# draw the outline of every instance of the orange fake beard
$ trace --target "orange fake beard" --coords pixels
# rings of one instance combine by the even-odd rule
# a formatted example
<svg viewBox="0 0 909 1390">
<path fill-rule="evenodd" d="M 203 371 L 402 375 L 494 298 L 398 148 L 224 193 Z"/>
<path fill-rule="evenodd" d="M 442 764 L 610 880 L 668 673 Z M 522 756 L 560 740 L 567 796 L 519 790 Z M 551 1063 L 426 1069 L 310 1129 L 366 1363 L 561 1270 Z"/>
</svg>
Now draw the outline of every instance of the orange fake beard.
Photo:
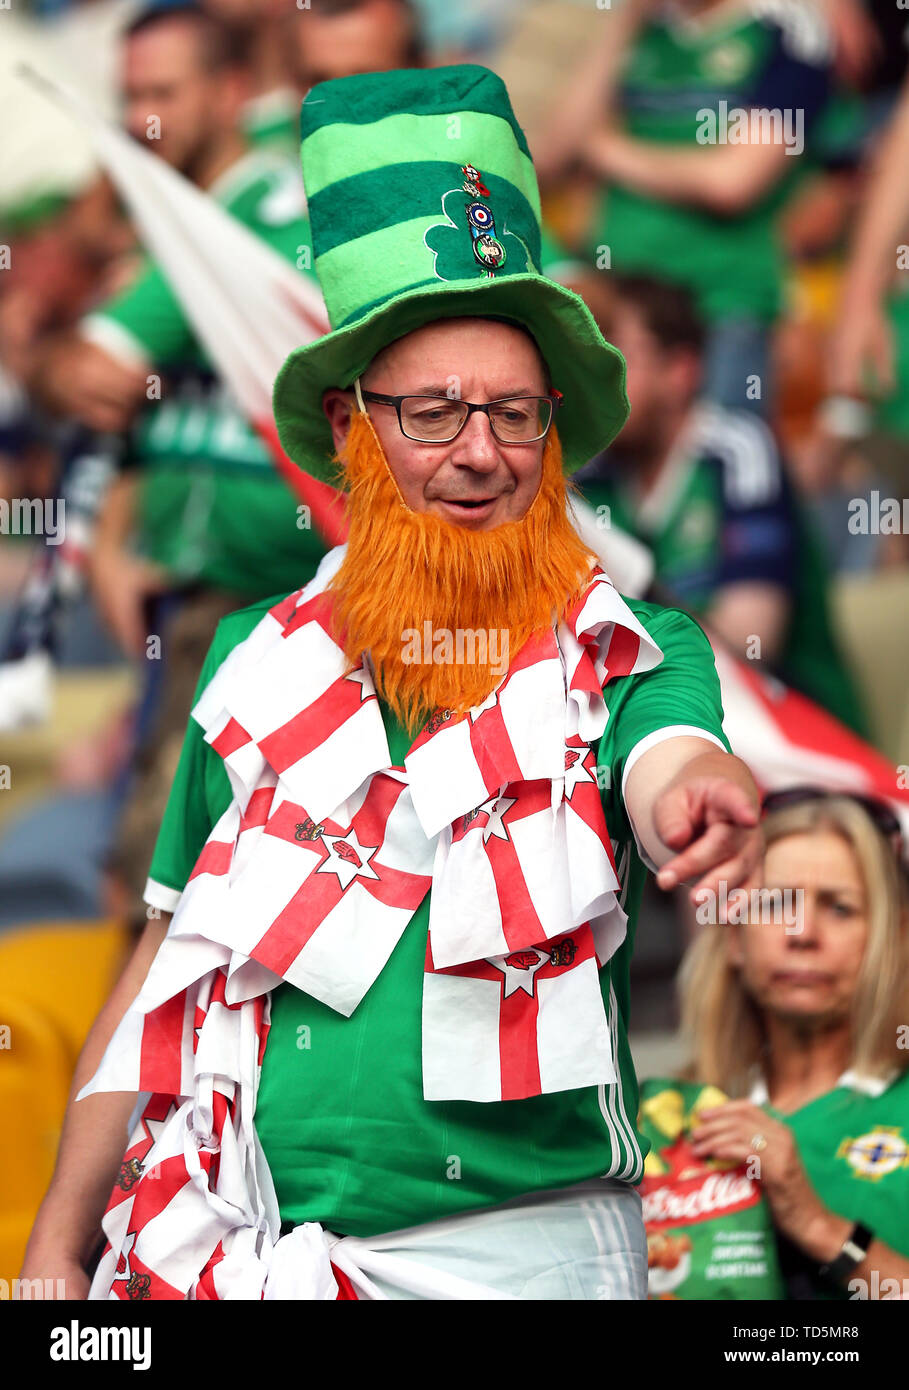
<svg viewBox="0 0 909 1390">
<path fill-rule="evenodd" d="M 331 583 L 335 631 L 352 668 L 369 652 L 378 692 L 412 737 L 432 712 L 447 709 L 458 715 L 483 702 L 501 681 L 505 670 L 532 634 L 559 621 L 588 578 L 595 561 L 568 521 L 560 442 L 553 426 L 546 441 L 539 492 L 523 517 L 483 532 L 463 529 L 432 514 L 413 511 L 404 504 L 368 415 L 355 411 L 346 443 L 339 455 L 348 489 L 349 538 L 345 559 Z"/>
</svg>

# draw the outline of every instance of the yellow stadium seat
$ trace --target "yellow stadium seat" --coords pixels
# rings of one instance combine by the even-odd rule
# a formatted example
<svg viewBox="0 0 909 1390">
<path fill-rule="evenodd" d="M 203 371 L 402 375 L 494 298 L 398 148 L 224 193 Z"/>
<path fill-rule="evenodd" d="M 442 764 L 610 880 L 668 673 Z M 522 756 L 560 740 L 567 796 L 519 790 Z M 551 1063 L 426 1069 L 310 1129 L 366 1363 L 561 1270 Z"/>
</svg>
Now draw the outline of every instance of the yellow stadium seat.
<svg viewBox="0 0 909 1390">
<path fill-rule="evenodd" d="M 0 1277 L 9 1281 L 18 1274 L 29 1231 L 52 1174 L 61 1125 L 76 1059 L 95 1016 L 108 996 L 130 948 L 125 928 L 113 922 L 39 925 L 0 934 Z"/>
<path fill-rule="evenodd" d="M 130 950 L 127 934 L 120 922 L 106 920 L 69 923 L 40 923 L 0 934 L 0 991 L 29 1002 L 48 1013 L 67 1042 L 74 1062 L 102 1003 L 106 1000 Z"/>
<path fill-rule="evenodd" d="M 62 1114 L 64 1110 L 72 1072 L 72 1058 L 66 1041 L 45 1012 L 27 1002 L 5 994 L 0 996 L 0 1273 L 9 1281 L 18 1273 L 29 1230 L 52 1173 Z"/>
</svg>

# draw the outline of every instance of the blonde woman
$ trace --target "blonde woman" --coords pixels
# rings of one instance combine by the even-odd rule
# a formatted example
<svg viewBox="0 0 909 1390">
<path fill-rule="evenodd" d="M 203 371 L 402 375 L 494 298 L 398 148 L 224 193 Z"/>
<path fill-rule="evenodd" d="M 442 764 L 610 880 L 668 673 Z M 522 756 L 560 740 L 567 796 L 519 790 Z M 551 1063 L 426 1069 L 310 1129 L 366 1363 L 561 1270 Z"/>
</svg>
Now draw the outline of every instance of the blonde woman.
<svg viewBox="0 0 909 1390">
<path fill-rule="evenodd" d="M 772 1211 L 790 1298 L 909 1298 L 909 961 L 906 887 L 893 841 L 900 835 L 897 820 L 884 805 L 805 788 L 778 794 L 765 800 L 766 856 L 763 887 L 780 890 L 786 899 L 750 896 L 751 909 L 743 925 L 707 925 L 688 951 L 680 973 L 684 1026 L 694 1045 L 689 1079 L 717 1085 L 732 1099 L 702 1114 L 692 1142 L 699 1157 L 743 1161 L 759 1155 L 761 1182 Z"/>
</svg>

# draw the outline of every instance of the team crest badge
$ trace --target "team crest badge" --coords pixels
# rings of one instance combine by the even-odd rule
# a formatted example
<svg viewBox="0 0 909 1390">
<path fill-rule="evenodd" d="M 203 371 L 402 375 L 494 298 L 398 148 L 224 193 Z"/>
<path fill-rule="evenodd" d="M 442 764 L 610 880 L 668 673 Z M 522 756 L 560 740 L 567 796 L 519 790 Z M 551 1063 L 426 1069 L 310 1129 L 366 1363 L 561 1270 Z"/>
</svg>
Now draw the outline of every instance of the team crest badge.
<svg viewBox="0 0 909 1390">
<path fill-rule="evenodd" d="M 467 162 L 459 171 L 463 181 L 460 188 L 450 190 L 443 195 L 442 204 L 445 220 L 428 228 L 423 241 L 435 255 L 434 274 L 442 280 L 466 279 L 477 266 L 491 279 L 511 255 L 521 269 L 534 270 L 526 245 L 519 237 L 497 226 L 495 212 L 491 202 L 492 194 L 476 167 Z M 462 197 L 466 194 L 469 200 L 465 205 Z"/>
<path fill-rule="evenodd" d="M 898 1127 L 880 1126 L 864 1135 L 857 1138 L 846 1137 L 837 1150 L 836 1156 L 846 1159 L 856 1177 L 875 1181 L 900 1168 L 909 1166 L 909 1148 Z"/>
</svg>

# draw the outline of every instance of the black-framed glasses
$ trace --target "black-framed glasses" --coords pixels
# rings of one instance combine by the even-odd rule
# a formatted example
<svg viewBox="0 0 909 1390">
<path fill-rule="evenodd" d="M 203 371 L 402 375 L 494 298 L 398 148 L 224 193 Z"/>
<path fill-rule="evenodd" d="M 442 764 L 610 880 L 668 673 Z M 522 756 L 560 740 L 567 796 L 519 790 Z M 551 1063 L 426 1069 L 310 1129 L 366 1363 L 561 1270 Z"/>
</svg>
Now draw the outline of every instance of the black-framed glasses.
<svg viewBox="0 0 909 1390">
<path fill-rule="evenodd" d="M 831 797 L 845 797 L 859 804 L 879 831 L 892 843 L 899 854 L 902 848 L 902 829 L 900 821 L 894 810 L 885 802 L 873 797 L 850 791 L 817 787 L 812 785 L 801 785 L 768 792 L 762 800 L 762 815 L 810 801 L 825 800 Z"/>
<path fill-rule="evenodd" d="M 449 443 L 458 436 L 473 413 L 479 411 L 487 414 L 493 434 L 500 442 L 508 444 L 524 444 L 544 439 L 551 426 L 555 409 L 562 401 L 562 394 L 555 390 L 544 396 L 523 396 L 506 398 L 486 403 L 473 403 L 445 396 L 429 395 L 394 396 L 363 390 L 356 381 L 355 386 L 359 400 L 395 407 L 402 434 L 413 441 L 430 443 Z"/>
</svg>

